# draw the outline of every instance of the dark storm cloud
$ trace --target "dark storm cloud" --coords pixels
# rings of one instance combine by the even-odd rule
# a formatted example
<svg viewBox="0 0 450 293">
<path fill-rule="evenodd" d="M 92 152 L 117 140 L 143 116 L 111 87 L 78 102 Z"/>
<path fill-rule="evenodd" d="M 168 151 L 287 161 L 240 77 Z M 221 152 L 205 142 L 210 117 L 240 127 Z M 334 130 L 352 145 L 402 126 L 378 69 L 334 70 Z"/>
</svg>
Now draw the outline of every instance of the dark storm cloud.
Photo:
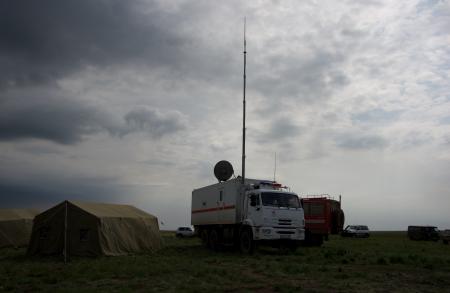
<svg viewBox="0 0 450 293">
<path fill-rule="evenodd" d="M 116 136 L 122 137 L 135 132 L 146 132 L 154 138 L 160 138 L 165 135 L 184 129 L 186 122 L 184 118 L 180 113 L 175 111 L 163 112 L 150 108 L 137 108 L 129 112 L 123 117 L 116 117 L 112 114 L 90 104 L 74 98 L 66 98 L 63 91 L 36 89 L 32 91 L 16 91 L 0 98 L 0 140 L 7 141 L 33 138 L 47 140 L 62 144 L 72 144 L 82 141 L 86 136 L 104 131 Z"/>
<path fill-rule="evenodd" d="M 80 69 L 87 65 L 105 66 L 139 60 L 151 65 L 173 64 L 181 53 L 181 49 L 184 39 L 175 33 L 162 19 L 171 17 L 158 9 L 150 2 L 144 7 L 139 1 L 106 0 L 102 1 L 76 0 L 61 1 L 57 0 L 30 1 L 24 0 L 7 0 L 0 3 L 0 86 L 13 86 L 48 82 Z"/>
<path fill-rule="evenodd" d="M 39 175 L 17 177 L 13 179 L 0 175 L 0 207 L 5 208 L 20 208 L 33 207 L 45 209 L 64 200 L 76 200 L 93 202 L 122 203 L 132 204 L 140 199 L 144 195 L 149 195 L 161 186 L 157 184 L 139 185 L 120 184 L 118 179 L 114 177 L 108 177 L 94 176 L 86 177 L 74 175 L 68 176 L 62 174 L 49 174 L 41 170 Z"/>
<path fill-rule="evenodd" d="M 67 99 L 62 92 L 58 91 L 39 90 L 37 89 L 31 92 L 16 92 L 3 97 L 0 100 L 1 109 L 0 114 L 0 140 L 14 140 L 28 138 L 36 138 L 48 140 L 63 144 L 72 144 L 81 141 L 84 135 L 98 132 L 103 129 L 107 119 L 103 113 L 74 99 Z"/>
<path fill-rule="evenodd" d="M 57 203 L 66 199 L 73 199 L 87 201 L 111 202 L 123 192 L 115 183 L 115 178 L 102 178 L 98 177 L 80 178 L 82 177 L 68 179 L 51 176 L 48 177 L 40 175 L 36 175 L 30 178 L 16 178 L 13 180 L 5 178 L 0 178 L 0 206 L 5 207 L 31 207 L 35 206 L 44 208 Z"/>
</svg>

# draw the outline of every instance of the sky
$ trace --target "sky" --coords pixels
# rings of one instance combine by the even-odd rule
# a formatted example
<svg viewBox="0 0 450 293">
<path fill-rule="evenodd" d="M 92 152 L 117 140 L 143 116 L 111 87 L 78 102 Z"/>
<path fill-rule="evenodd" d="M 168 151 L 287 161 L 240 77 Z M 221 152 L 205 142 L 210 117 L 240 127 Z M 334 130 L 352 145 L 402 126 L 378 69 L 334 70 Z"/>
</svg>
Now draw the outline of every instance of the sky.
<svg viewBox="0 0 450 293">
<path fill-rule="evenodd" d="M 431 225 L 450 229 L 450 1 L 266 1 L 104 0 L 100 1 L 80 0 L 6 0 L 0 2 L 0 208 L 35 207 L 45 209 L 66 199 L 131 204 L 158 216 L 161 230 L 190 224 L 191 193 L 193 189 L 217 182 L 213 174 L 214 164 L 221 160 L 231 161 L 237 176 L 241 173 L 243 43 L 243 19 L 247 18 L 247 144 L 246 177 L 273 180 L 276 153 L 276 179 L 300 195 L 328 194 L 337 198 L 341 195 L 347 224 L 366 224 L 373 230 L 405 230 L 408 225 Z"/>
</svg>

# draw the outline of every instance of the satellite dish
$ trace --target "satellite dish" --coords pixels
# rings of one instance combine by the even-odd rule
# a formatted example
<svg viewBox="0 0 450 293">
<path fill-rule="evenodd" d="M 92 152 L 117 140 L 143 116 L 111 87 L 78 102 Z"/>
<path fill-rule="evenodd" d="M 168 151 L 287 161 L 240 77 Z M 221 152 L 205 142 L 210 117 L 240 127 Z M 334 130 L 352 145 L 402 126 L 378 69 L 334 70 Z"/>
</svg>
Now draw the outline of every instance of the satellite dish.
<svg viewBox="0 0 450 293">
<path fill-rule="evenodd" d="M 214 168 L 214 174 L 216 178 L 220 181 L 227 181 L 234 173 L 233 167 L 232 167 L 231 163 L 225 160 L 222 160 L 217 163 Z"/>
</svg>

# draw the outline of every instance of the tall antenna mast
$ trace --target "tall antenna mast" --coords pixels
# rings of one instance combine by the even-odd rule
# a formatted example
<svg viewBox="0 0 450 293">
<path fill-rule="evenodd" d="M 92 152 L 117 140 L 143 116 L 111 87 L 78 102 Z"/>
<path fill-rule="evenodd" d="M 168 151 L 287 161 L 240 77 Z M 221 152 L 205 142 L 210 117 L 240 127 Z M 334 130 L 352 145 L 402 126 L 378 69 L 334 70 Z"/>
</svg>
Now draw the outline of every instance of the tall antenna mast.
<svg viewBox="0 0 450 293">
<path fill-rule="evenodd" d="M 274 177 L 273 181 L 276 182 L 276 170 L 277 164 L 276 164 L 277 162 L 277 158 L 276 153 L 275 151 L 274 166 Z"/>
<path fill-rule="evenodd" d="M 246 119 L 246 52 L 246 18 L 244 18 L 244 49 L 243 53 L 244 57 L 244 63 L 243 84 L 243 126 L 242 133 L 243 131 L 242 144 L 242 185 L 246 184 L 245 183 L 245 161 L 246 157 L 245 152 L 245 147 L 246 129 L 245 125 Z"/>
</svg>

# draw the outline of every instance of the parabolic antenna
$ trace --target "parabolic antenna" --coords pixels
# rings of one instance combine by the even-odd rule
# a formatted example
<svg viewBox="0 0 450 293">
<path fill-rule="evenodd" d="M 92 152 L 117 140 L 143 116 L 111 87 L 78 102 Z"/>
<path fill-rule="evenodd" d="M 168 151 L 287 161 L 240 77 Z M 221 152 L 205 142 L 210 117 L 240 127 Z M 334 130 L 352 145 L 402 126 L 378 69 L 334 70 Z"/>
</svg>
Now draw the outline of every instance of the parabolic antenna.
<svg viewBox="0 0 450 293">
<path fill-rule="evenodd" d="M 231 163 L 225 160 L 222 160 L 217 163 L 214 168 L 214 174 L 216 178 L 220 181 L 227 181 L 234 173 L 233 167 L 232 167 Z"/>
</svg>

